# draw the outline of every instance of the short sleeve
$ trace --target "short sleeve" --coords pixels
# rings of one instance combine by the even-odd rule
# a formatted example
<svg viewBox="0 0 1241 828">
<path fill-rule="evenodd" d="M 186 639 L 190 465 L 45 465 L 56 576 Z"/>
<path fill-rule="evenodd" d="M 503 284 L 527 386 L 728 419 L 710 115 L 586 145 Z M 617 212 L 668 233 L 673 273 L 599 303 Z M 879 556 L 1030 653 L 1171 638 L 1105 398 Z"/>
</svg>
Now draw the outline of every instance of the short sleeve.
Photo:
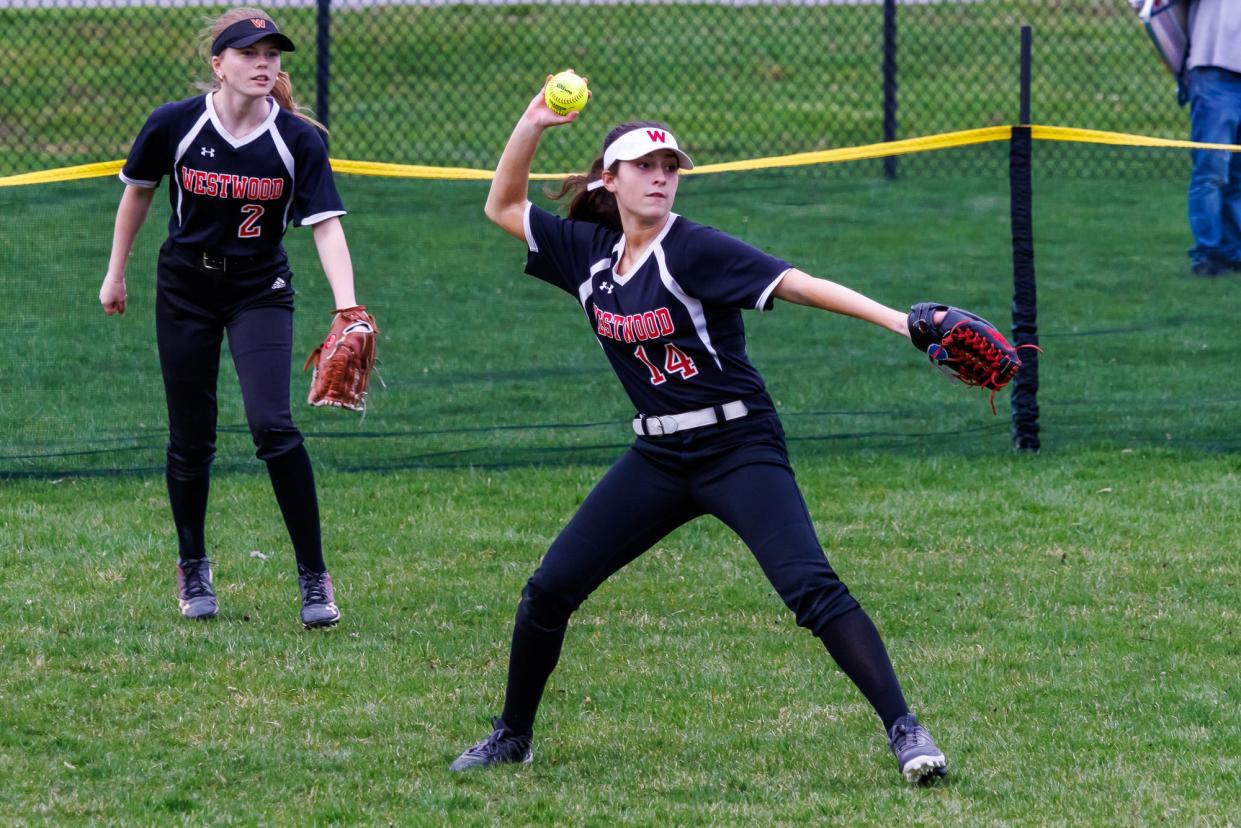
<svg viewBox="0 0 1241 828">
<path fill-rule="evenodd" d="M 773 303 L 772 294 L 782 278 L 792 267 L 787 263 L 716 229 L 699 225 L 692 228 L 684 250 L 688 259 L 676 271 L 681 286 L 690 295 L 706 303 L 740 309 L 770 310 Z"/>
<path fill-rule="evenodd" d="M 170 173 L 173 165 L 169 118 L 166 107 L 161 107 L 152 113 L 135 140 L 119 175 L 120 179 L 128 185 L 151 189 L 156 188 L 163 176 Z"/>
<path fill-rule="evenodd" d="M 596 249 L 607 250 L 606 228 L 594 223 L 564 219 L 527 201 L 524 222 L 525 236 L 529 252 L 525 272 L 577 296 L 581 283 L 590 279 L 591 252 Z"/>
<path fill-rule="evenodd" d="M 298 136 L 295 153 L 295 179 L 292 210 L 292 223 L 297 226 L 308 226 L 346 213 L 336 187 L 325 144 L 315 128 L 307 126 Z"/>
</svg>

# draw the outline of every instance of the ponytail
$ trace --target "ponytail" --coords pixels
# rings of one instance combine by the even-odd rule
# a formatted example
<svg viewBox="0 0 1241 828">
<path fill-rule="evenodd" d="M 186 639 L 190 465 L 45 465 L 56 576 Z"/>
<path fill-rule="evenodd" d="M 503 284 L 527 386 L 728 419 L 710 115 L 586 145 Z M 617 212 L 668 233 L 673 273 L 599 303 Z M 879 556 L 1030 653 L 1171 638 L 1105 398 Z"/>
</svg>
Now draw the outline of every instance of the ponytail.
<svg viewBox="0 0 1241 828">
<path fill-rule="evenodd" d="M 616 231 L 622 230 L 618 205 L 614 194 L 601 186 L 591 189 L 587 189 L 592 182 L 601 180 L 603 169 L 603 156 L 599 155 L 593 162 L 589 171 L 584 174 L 571 175 L 564 180 L 559 191 L 555 193 L 547 191 L 547 195 L 555 201 L 570 193 L 574 194 L 569 206 L 568 215 L 569 220 L 586 221 L 602 225 Z"/>
<path fill-rule="evenodd" d="M 314 126 L 325 134 L 329 134 L 326 126 L 316 120 L 306 113 L 294 97 L 291 80 L 288 73 L 282 70 L 277 73 L 277 79 L 272 91 L 272 96 L 281 107 L 297 117 Z"/>
</svg>

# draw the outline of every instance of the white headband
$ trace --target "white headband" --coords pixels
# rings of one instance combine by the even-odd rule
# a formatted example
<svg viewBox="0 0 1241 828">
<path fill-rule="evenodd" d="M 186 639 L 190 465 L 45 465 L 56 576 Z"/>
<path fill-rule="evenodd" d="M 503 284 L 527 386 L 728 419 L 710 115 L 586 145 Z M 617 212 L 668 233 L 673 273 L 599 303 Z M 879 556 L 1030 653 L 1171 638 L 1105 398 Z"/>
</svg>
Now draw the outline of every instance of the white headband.
<svg viewBox="0 0 1241 828">
<path fill-rule="evenodd" d="M 672 133 L 665 129 L 654 127 L 641 127 L 625 133 L 615 140 L 605 151 L 603 161 L 603 169 L 610 169 L 617 160 L 634 160 L 660 150 L 670 150 L 676 154 L 681 169 L 689 170 L 695 168 L 692 159 L 681 149 Z M 586 190 L 593 190 L 603 186 L 601 179 L 589 183 Z"/>
</svg>

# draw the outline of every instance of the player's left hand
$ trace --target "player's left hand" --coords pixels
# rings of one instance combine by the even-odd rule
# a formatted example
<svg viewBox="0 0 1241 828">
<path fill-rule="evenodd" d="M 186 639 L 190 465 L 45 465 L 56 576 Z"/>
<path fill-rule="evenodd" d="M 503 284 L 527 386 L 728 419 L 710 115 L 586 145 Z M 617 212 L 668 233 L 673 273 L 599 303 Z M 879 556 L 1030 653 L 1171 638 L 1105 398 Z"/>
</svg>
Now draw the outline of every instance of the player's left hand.
<svg viewBox="0 0 1241 828">
<path fill-rule="evenodd" d="M 308 398 L 310 404 L 316 406 L 336 406 L 358 411 L 365 411 L 369 378 L 374 366 L 376 336 L 379 331 L 374 319 L 361 304 L 336 310 L 329 332 L 323 343 L 313 351 L 305 363 L 304 368 L 314 367 Z"/>
<path fill-rule="evenodd" d="M 982 387 L 991 391 L 991 407 L 995 414 L 994 395 L 1014 378 L 1022 366 L 1018 352 L 990 322 L 968 311 L 937 303 L 923 303 L 913 306 L 906 320 L 911 340 L 916 347 L 927 353 L 933 365 L 952 379 L 968 385 Z"/>
</svg>

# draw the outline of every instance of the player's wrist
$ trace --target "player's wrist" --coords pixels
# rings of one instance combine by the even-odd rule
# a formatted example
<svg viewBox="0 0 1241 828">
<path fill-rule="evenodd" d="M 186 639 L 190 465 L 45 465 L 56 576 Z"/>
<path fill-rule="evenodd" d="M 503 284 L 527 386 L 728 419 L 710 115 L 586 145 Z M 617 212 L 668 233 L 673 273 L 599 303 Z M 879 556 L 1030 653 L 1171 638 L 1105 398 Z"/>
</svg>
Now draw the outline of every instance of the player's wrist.
<svg viewBox="0 0 1241 828">
<path fill-rule="evenodd" d="M 540 113 L 528 111 L 518 123 L 515 130 L 524 137 L 535 139 L 541 137 L 542 132 L 547 129 L 548 125 L 540 120 Z"/>
</svg>

